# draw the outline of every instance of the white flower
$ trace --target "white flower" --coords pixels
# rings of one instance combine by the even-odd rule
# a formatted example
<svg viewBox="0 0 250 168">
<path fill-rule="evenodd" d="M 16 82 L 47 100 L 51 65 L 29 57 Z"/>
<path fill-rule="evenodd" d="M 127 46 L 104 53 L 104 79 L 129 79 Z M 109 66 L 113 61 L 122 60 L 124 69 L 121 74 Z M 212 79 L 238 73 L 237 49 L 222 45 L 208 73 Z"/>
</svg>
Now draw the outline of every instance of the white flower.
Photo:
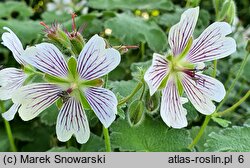
<svg viewBox="0 0 250 168">
<path fill-rule="evenodd" d="M 63 12 L 72 13 L 73 11 L 72 4 L 73 4 L 72 0 L 53 0 L 53 2 L 51 2 L 47 3 L 47 10 L 50 11 L 55 11 L 57 15 L 61 15 Z"/>
<path fill-rule="evenodd" d="M 88 7 L 86 6 L 87 2 L 86 0 L 82 0 L 77 3 L 74 2 L 76 1 L 68 0 L 53 0 L 53 2 L 51 2 L 47 3 L 47 10 L 50 11 L 56 11 L 54 12 L 58 15 L 60 15 L 65 12 L 67 13 L 71 13 L 75 11 L 80 11 L 81 9 L 81 14 L 87 14 L 88 12 Z"/>
<path fill-rule="evenodd" d="M 18 112 L 21 118 L 26 121 L 32 119 L 54 103 L 60 98 L 62 98 L 64 102 L 57 119 L 56 130 L 57 136 L 59 140 L 65 142 L 74 134 L 79 143 L 84 143 L 89 139 L 90 133 L 88 122 L 84 111 L 82 102 L 86 100 L 101 122 L 105 127 L 109 127 L 111 123 L 115 120 L 115 116 L 117 112 L 117 100 L 113 92 L 100 87 L 100 78 L 114 69 L 120 63 L 120 53 L 116 50 L 112 48 L 106 48 L 106 44 L 103 38 L 99 37 L 98 35 L 94 35 L 86 44 L 79 56 L 77 61 L 72 57 L 74 65 L 68 66 L 61 52 L 52 44 L 46 43 L 42 43 L 28 49 L 24 53 L 25 57 L 25 61 L 42 71 L 50 75 L 59 80 L 59 82 L 43 83 L 38 83 L 25 86 L 20 88 L 13 96 L 13 102 L 22 104 Z"/>
<path fill-rule="evenodd" d="M 231 54 L 236 51 L 236 44 L 234 39 L 230 37 L 224 37 L 232 32 L 229 24 L 224 22 L 216 22 L 207 27 L 201 35 L 197 39 L 193 40 L 192 36 L 197 20 L 199 12 L 199 7 L 195 8 L 189 9 L 182 14 L 180 22 L 171 27 L 168 40 L 171 48 L 171 53 L 165 57 L 155 53 L 153 56 L 153 60 L 152 64 L 145 74 L 145 80 L 149 87 L 151 96 L 159 89 L 162 89 L 162 97 L 160 113 L 163 120 L 167 125 L 176 128 L 181 128 L 187 126 L 187 121 L 186 117 L 187 111 L 182 105 L 185 103 L 182 99 L 184 92 L 195 108 L 202 114 L 209 115 L 215 111 L 215 106 L 212 101 L 220 102 L 225 97 L 225 90 L 223 84 L 217 80 L 201 73 L 204 66 L 204 62 L 223 58 Z"/>
<path fill-rule="evenodd" d="M 7 100 L 12 98 L 13 92 L 17 90 L 18 88 L 22 86 L 27 76 L 21 69 L 13 68 L 7 68 L 0 70 L 0 100 Z M 17 62 L 22 65 L 26 65 L 26 63 L 23 58 L 22 54 L 24 51 L 23 47 L 20 41 L 16 35 L 9 28 L 5 27 L 2 28 L 6 30 L 9 32 L 4 32 L 2 35 L 2 40 L 3 40 L 2 44 L 8 48 L 12 53 Z M 13 104 L 11 108 L 6 112 L 1 115 L 8 121 L 13 119 L 20 105 L 18 104 Z"/>
</svg>

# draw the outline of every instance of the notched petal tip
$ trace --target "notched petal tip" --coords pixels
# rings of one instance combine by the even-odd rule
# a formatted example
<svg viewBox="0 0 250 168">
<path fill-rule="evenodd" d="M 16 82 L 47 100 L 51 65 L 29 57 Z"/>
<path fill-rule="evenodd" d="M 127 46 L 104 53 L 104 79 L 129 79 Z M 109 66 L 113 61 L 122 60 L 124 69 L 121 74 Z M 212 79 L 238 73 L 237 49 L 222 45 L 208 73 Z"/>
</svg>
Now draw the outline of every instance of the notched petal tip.
<svg viewBox="0 0 250 168">
<path fill-rule="evenodd" d="M 144 76 L 144 79 L 147 84 L 149 88 L 150 93 L 151 97 L 157 90 L 166 76 L 168 72 L 168 64 L 166 60 L 162 55 L 155 53 L 153 55 L 153 59 L 152 64 L 146 72 Z"/>
<path fill-rule="evenodd" d="M 188 60 L 193 63 L 210 61 L 213 60 L 219 59 L 228 56 L 236 51 L 236 42 L 233 38 L 225 36 L 229 34 L 233 31 L 231 27 L 228 23 L 224 22 L 215 22 L 206 28 L 198 38 L 194 40 L 193 44 L 187 56 L 187 60 Z"/>
<path fill-rule="evenodd" d="M 56 131 L 57 137 L 60 141 L 65 142 L 69 140 L 72 136 L 73 135 L 75 136 L 78 143 L 82 144 L 87 142 L 90 136 L 90 131 L 87 118 L 81 104 L 73 97 L 71 97 L 62 107 L 57 118 Z"/>
<path fill-rule="evenodd" d="M 80 54 L 78 59 L 77 70 L 79 74 L 82 79 L 91 80 L 92 80 L 96 79 L 105 75 L 114 69 L 119 65 L 121 58 L 120 53 L 116 50 L 112 48 L 107 48 L 106 50 L 106 45 L 104 40 L 103 38 L 98 36 L 99 35 L 95 35 L 87 42 L 82 51 Z"/>
<path fill-rule="evenodd" d="M 14 57 L 19 64 L 25 65 L 26 63 L 23 58 L 22 54 L 24 50 L 21 42 L 14 32 L 9 28 L 7 27 L 3 27 L 3 29 L 9 31 L 3 33 L 1 39 L 2 37 L 3 42 L 1 44 L 7 47 L 12 53 Z"/>
<path fill-rule="evenodd" d="M 174 79 L 169 79 L 167 84 L 165 88 L 163 89 L 162 93 L 162 97 L 160 113 L 163 120 L 169 127 L 177 128 L 179 129 L 187 126 L 187 121 L 186 117 L 187 111 L 182 105 L 187 102 L 187 100 L 180 97 L 178 93 L 177 88 L 173 80 Z"/>
<path fill-rule="evenodd" d="M 118 102 L 116 97 L 114 94 L 114 93 L 107 89 L 103 88 L 92 87 L 87 89 L 86 89 L 84 93 L 89 104 L 105 128 L 109 127 L 115 119 L 117 112 L 117 108 Z"/>
</svg>

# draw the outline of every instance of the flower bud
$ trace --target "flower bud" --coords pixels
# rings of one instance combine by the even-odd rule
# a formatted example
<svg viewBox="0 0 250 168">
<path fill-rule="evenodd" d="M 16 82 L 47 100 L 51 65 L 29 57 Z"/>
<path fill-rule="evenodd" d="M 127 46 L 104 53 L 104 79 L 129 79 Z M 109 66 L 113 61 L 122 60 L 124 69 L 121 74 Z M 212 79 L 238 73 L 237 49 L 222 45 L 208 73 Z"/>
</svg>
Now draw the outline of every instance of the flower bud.
<svg viewBox="0 0 250 168">
<path fill-rule="evenodd" d="M 236 6 L 234 1 L 232 0 L 226 0 L 222 5 L 221 10 L 219 12 L 219 18 L 217 18 L 221 21 L 223 20 L 229 23 L 230 24 L 232 24 L 234 20 L 234 19 L 236 16 Z"/>
<path fill-rule="evenodd" d="M 160 96 L 158 92 L 157 92 L 153 95 L 151 97 L 148 89 L 145 94 L 145 99 L 144 97 L 145 102 L 146 112 L 149 114 L 153 114 L 158 111 L 158 110 L 160 106 Z"/>
<path fill-rule="evenodd" d="M 131 126 L 136 126 L 140 124 L 144 117 L 144 104 L 142 100 L 136 100 L 134 101 L 133 101 L 130 105 L 128 109 L 128 119 Z"/>
<path fill-rule="evenodd" d="M 62 30 L 61 25 L 57 23 L 54 23 L 50 26 L 52 27 L 47 26 L 44 22 L 41 22 L 39 23 L 45 27 L 45 33 L 46 33 L 45 35 L 48 41 L 54 44 L 63 51 L 63 50 L 68 49 L 69 49 L 71 45 L 70 46 L 70 41 L 66 33 Z"/>
<path fill-rule="evenodd" d="M 76 27 L 75 20 L 76 14 L 73 13 L 72 16 L 72 31 L 70 32 L 67 30 L 63 30 L 61 25 L 57 23 L 53 23 L 51 26 L 52 27 L 47 26 L 44 22 L 41 22 L 39 23 L 45 27 L 46 36 L 48 40 L 49 41 L 54 44 L 63 51 L 66 55 L 71 54 L 78 56 L 82 50 L 85 44 L 85 42 L 83 36 L 82 37 L 81 33 L 83 29 L 83 25 L 78 31 Z"/>
</svg>

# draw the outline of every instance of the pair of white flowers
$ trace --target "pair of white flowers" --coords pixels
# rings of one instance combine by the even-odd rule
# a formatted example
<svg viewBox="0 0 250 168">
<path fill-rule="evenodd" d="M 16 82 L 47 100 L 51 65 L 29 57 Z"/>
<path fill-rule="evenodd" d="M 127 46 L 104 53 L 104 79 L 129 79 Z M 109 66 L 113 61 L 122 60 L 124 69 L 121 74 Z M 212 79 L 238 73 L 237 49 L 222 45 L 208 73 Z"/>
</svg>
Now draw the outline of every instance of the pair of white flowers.
<svg viewBox="0 0 250 168">
<path fill-rule="evenodd" d="M 42 43 L 24 50 L 20 41 L 10 29 L 4 28 L 10 32 L 5 32 L 2 36 L 3 44 L 11 50 L 15 58 L 20 64 L 27 65 L 31 65 L 43 72 L 57 78 L 62 82 L 48 83 L 38 83 L 22 86 L 27 76 L 23 71 L 15 68 L 7 68 L 0 71 L 0 79 L 1 83 L 0 94 L 0 99 L 5 100 L 12 98 L 14 104 L 3 116 L 8 120 L 12 120 L 17 110 L 20 116 L 23 120 L 31 120 L 59 99 L 62 98 L 62 94 L 66 94 L 66 99 L 58 115 L 56 129 L 57 136 L 60 141 L 66 141 L 74 134 L 79 143 L 84 143 L 88 140 L 90 133 L 87 119 L 81 102 L 86 101 L 95 113 L 104 126 L 107 127 L 115 120 L 115 115 L 117 112 L 117 100 L 114 94 L 107 89 L 92 85 L 97 80 L 114 69 L 120 62 L 120 55 L 118 51 L 111 48 L 107 48 L 104 39 L 96 35 L 91 38 L 84 47 L 73 67 L 68 66 L 63 55 L 54 45 L 47 43 Z M 199 12 L 199 7 L 189 9 L 182 14 L 180 22 L 173 26 L 170 30 L 168 39 L 171 49 L 171 53 L 165 56 L 154 53 L 152 64 L 145 74 L 145 79 L 152 95 L 158 90 L 162 90 L 162 97 L 160 113 L 162 118 L 167 125 L 176 128 L 182 128 L 187 126 L 186 110 L 182 105 L 188 101 L 183 97 L 184 93 L 199 112 L 206 115 L 213 113 L 216 108 L 212 101 L 221 101 L 225 95 L 225 90 L 223 84 L 217 80 L 201 73 L 204 67 L 204 62 L 225 57 L 236 51 L 236 44 L 234 39 L 225 36 L 232 32 L 230 25 L 224 22 L 216 22 L 209 26 L 197 39 L 193 40 L 192 36 L 197 20 Z"/>
<path fill-rule="evenodd" d="M 85 143 L 89 139 L 90 133 L 88 121 L 83 108 L 82 100 L 86 102 L 91 108 L 105 127 L 109 127 L 111 123 L 115 120 L 115 116 L 117 112 L 117 99 L 113 92 L 101 87 L 102 83 L 99 78 L 107 74 L 115 68 L 120 62 L 120 53 L 116 50 L 112 48 L 106 48 L 106 44 L 103 38 L 95 35 L 87 42 L 76 61 L 72 56 L 70 59 L 71 65 L 76 65 L 73 67 L 69 67 L 63 55 L 55 45 L 48 43 L 42 43 L 32 47 L 29 47 L 24 50 L 20 41 L 14 33 L 8 28 L 3 28 L 9 31 L 2 34 L 3 44 L 11 50 L 16 60 L 22 65 L 31 65 L 41 71 L 55 78 L 55 82 L 43 83 L 36 83 L 22 86 L 28 75 L 19 69 L 13 68 L 7 68 L 0 71 L 0 79 L 1 83 L 0 94 L 0 99 L 4 100 L 11 99 L 14 103 L 12 107 L 2 115 L 7 120 L 12 120 L 17 111 L 22 119 L 26 121 L 34 118 L 51 105 L 61 98 L 64 100 L 57 119 L 56 130 L 57 136 L 59 140 L 65 142 L 74 134 L 79 143 Z"/>
</svg>

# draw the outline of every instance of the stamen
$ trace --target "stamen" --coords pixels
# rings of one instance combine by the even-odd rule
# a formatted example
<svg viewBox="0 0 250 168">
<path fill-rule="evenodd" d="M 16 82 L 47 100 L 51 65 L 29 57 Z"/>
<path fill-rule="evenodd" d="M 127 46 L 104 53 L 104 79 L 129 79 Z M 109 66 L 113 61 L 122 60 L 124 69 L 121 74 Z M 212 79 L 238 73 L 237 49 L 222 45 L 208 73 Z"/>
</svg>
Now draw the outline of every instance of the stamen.
<svg viewBox="0 0 250 168">
<path fill-rule="evenodd" d="M 69 88 L 65 91 L 69 94 L 74 90 L 71 88 Z"/>
<path fill-rule="evenodd" d="M 74 12 L 71 14 L 72 18 L 72 31 L 76 31 L 75 17 L 77 16 Z"/>
<path fill-rule="evenodd" d="M 47 29 L 49 29 L 49 26 L 45 24 L 45 23 L 41 21 L 40 24 L 46 28 Z"/>
</svg>

